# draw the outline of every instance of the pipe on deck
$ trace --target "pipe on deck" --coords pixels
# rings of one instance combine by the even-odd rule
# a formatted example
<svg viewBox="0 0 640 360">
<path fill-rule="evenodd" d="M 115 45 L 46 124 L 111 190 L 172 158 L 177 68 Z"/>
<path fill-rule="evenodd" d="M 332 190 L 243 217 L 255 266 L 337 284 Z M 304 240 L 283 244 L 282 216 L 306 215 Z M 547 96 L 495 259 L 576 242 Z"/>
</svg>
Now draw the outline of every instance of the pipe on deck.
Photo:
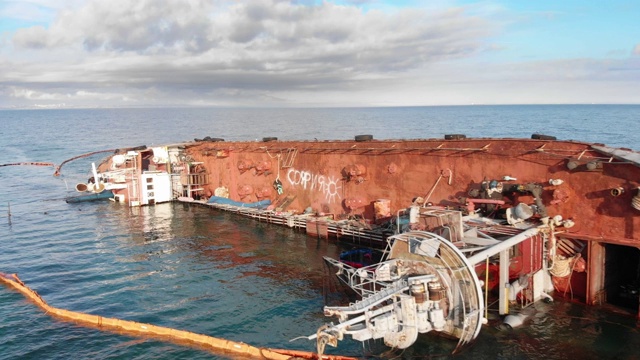
<svg viewBox="0 0 640 360">
<path fill-rule="evenodd" d="M 538 228 L 532 228 L 526 230 L 523 232 L 505 240 L 498 243 L 486 249 L 467 258 L 470 264 L 473 266 L 481 262 L 486 260 L 486 258 L 491 257 L 501 252 L 501 251 L 509 249 L 509 248 L 518 244 L 538 234 L 539 230 Z"/>
<path fill-rule="evenodd" d="M 483 261 L 487 261 L 491 257 L 499 253 L 500 255 L 499 279 L 500 283 L 499 290 L 499 314 L 504 315 L 509 313 L 509 291 L 508 287 L 509 273 L 509 248 L 518 244 L 538 234 L 539 230 L 538 228 L 532 228 L 496 244 L 482 251 L 467 258 L 468 262 L 473 266 Z"/>
</svg>

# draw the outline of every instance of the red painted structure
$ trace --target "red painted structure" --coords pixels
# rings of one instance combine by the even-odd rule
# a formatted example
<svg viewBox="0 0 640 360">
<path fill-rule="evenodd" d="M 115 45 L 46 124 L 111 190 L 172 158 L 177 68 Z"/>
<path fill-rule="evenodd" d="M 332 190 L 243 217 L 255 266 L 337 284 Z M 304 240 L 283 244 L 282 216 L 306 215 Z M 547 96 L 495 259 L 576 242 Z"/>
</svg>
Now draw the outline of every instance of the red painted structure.
<svg viewBox="0 0 640 360">
<path fill-rule="evenodd" d="M 247 202 L 269 199 L 275 204 L 286 204 L 286 210 L 301 213 L 308 209 L 317 214 L 329 214 L 336 219 L 358 218 L 373 226 L 376 222 L 376 202 L 383 198 L 390 209 L 391 218 L 417 201 L 468 212 L 480 211 L 486 216 L 506 219 L 505 208 L 517 213 L 516 206 L 521 203 L 532 209 L 532 220 L 554 222 L 557 254 L 574 258 L 570 275 L 553 279 L 559 293 L 589 304 L 618 304 L 616 288 L 625 286 L 622 282 L 640 282 L 632 277 L 640 267 L 640 215 L 640 154 L 628 149 L 612 149 L 600 144 L 540 139 L 466 138 L 411 140 L 373 140 L 360 136 L 354 141 L 288 141 L 214 142 L 205 141 L 179 144 L 190 161 L 169 164 L 171 169 L 190 169 L 195 163 L 206 176 L 206 183 L 199 184 L 197 195 L 205 198 L 226 190 L 232 200 Z M 520 253 L 512 254 L 511 274 L 526 273 L 542 266 L 542 259 L 547 253 L 539 237 L 519 245 Z M 316 224 L 317 231 L 324 232 L 323 224 Z M 638 314 L 637 299 L 635 309 L 629 309 Z M 277 190 L 279 181 L 282 193 Z"/>
</svg>

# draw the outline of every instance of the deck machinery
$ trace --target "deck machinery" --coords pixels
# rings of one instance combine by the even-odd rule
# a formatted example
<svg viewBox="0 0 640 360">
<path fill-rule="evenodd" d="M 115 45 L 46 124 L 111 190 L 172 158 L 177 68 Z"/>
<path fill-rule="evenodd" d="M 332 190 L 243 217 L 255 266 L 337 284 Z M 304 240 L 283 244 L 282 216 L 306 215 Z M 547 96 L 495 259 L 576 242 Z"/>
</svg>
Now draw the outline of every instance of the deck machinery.
<svg viewBox="0 0 640 360">
<path fill-rule="evenodd" d="M 475 339 L 486 320 L 487 292 L 495 289 L 499 294 L 499 314 L 508 314 L 509 301 L 514 301 L 518 292 L 530 302 L 549 297 L 545 292 L 552 289 L 545 265 L 546 261 L 544 241 L 550 241 L 552 230 L 548 223 L 520 223 L 517 228 L 494 220 L 473 215 L 463 217 L 461 212 L 437 207 L 421 207 L 413 211 L 418 211 L 418 221 L 437 224 L 426 231 L 408 231 L 390 237 L 382 261 L 373 265 L 357 268 L 325 256 L 325 261 L 334 267 L 339 279 L 361 296 L 360 300 L 345 306 L 328 306 L 324 308 L 324 315 L 337 317 L 338 323 L 325 325 L 307 339 L 317 340 L 317 351 L 321 354 L 327 344 L 334 346 L 348 334 L 355 340 L 383 339 L 386 346 L 403 349 L 413 345 L 419 334 L 435 331 L 458 339 L 457 351 Z"/>
</svg>

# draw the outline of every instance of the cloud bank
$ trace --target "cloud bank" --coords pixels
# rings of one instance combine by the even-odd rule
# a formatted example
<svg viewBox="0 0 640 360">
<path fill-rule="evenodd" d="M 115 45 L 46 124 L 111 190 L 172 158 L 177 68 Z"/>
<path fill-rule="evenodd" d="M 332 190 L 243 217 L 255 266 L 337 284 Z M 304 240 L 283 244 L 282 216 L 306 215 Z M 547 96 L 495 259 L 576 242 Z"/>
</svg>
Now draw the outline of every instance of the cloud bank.
<svg viewBox="0 0 640 360">
<path fill-rule="evenodd" d="M 495 14 L 483 16 L 464 7 L 375 9 L 324 2 L 315 5 L 273 0 L 231 1 L 179 0 L 104 1 L 92 0 L 47 9 L 53 13 L 51 23 L 20 28 L 10 34 L 0 49 L 0 107 L 63 103 L 67 106 L 282 106 L 423 105 L 480 102 L 499 103 L 496 93 L 491 99 L 484 95 L 505 88 L 508 83 L 576 81 L 597 81 L 604 76 L 624 83 L 630 75 L 638 77 L 638 64 L 631 60 L 606 63 L 584 59 L 546 63 L 531 62 L 504 64 L 477 61 L 484 53 L 499 51 L 490 40 L 502 30 L 500 24 L 490 20 Z"/>
</svg>

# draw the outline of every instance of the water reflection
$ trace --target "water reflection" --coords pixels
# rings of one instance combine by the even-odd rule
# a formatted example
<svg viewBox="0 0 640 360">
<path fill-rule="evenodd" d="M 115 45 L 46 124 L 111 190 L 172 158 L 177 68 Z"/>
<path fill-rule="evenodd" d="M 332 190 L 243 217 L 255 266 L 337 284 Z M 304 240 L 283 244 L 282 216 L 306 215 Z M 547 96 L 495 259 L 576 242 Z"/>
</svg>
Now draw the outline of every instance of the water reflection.
<svg viewBox="0 0 640 360">
<path fill-rule="evenodd" d="M 208 208 L 171 204 L 173 211 L 170 229 L 172 244 L 190 266 L 202 266 L 197 271 L 210 280 L 212 292 L 190 297 L 194 301 L 205 300 L 200 304 L 216 304 L 217 309 L 209 309 L 206 313 L 219 321 L 217 331 L 247 337 L 248 341 L 274 341 L 261 332 L 270 327 L 280 330 L 283 339 L 306 334 L 304 329 L 312 329 L 329 320 L 321 315 L 322 301 L 319 297 L 327 277 L 322 260 L 323 254 L 336 257 L 342 248 L 325 240 L 318 240 L 282 227 L 263 223 Z M 380 341 L 373 341 L 363 345 L 353 342 L 346 342 L 346 352 L 359 348 L 360 352 L 383 358 L 413 359 L 418 358 L 505 359 L 536 359 L 542 356 L 549 359 L 564 359 L 575 356 L 586 359 L 618 357 L 632 359 L 640 342 L 633 318 L 617 317 L 599 309 L 569 302 L 558 301 L 552 304 L 534 304 L 534 313 L 524 327 L 506 332 L 485 326 L 476 344 L 456 356 L 451 355 L 456 342 L 436 336 L 422 336 L 415 346 L 403 351 L 388 350 Z M 165 229 L 164 223 L 153 220 L 154 230 Z M 311 345 L 303 342 L 296 345 L 306 349 Z M 219 291 L 225 292 L 225 297 L 214 294 Z M 231 321 L 238 318 L 243 321 Z"/>
</svg>

